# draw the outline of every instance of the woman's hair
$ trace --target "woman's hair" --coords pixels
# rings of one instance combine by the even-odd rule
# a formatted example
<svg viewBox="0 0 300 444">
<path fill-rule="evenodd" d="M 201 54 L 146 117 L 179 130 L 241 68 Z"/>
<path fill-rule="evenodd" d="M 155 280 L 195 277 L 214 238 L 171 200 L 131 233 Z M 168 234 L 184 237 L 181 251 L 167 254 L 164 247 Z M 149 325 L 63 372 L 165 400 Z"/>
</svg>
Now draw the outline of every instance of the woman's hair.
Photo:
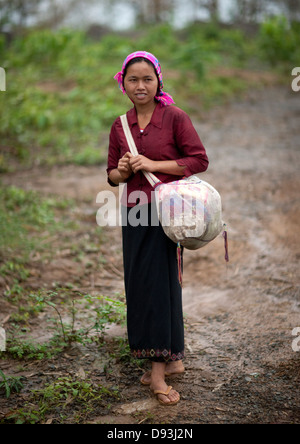
<svg viewBox="0 0 300 444">
<path fill-rule="evenodd" d="M 123 78 L 122 82 L 124 88 L 124 82 L 127 72 L 128 68 L 134 64 L 137 63 L 145 62 L 152 67 L 155 73 L 156 77 L 158 81 L 158 85 L 157 94 L 159 94 L 160 90 L 160 83 L 158 75 L 154 66 L 152 62 L 146 58 L 144 57 L 137 57 L 132 59 L 131 59 L 127 64 L 124 70 Z"/>
</svg>

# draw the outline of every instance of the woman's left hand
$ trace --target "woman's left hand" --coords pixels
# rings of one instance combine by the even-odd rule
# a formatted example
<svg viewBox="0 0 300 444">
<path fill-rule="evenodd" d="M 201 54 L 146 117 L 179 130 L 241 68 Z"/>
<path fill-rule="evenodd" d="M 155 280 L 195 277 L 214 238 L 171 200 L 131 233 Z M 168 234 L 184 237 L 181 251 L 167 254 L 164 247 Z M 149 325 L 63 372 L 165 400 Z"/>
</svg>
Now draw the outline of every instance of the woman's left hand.
<svg viewBox="0 0 300 444">
<path fill-rule="evenodd" d="M 155 170 L 156 162 L 142 155 L 138 155 L 131 158 L 130 157 L 129 163 L 131 167 L 133 172 L 135 173 L 141 170 L 143 170 L 149 172 L 155 172 Z"/>
</svg>

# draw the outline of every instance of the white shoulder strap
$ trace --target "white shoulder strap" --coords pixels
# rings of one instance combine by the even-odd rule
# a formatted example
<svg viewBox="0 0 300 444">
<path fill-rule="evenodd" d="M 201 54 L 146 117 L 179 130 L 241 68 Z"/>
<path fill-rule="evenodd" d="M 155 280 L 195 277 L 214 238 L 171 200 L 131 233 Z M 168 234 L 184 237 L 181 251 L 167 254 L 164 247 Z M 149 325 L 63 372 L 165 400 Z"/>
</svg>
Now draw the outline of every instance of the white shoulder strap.
<svg viewBox="0 0 300 444">
<path fill-rule="evenodd" d="M 135 156 L 139 154 L 137 149 L 129 127 L 127 117 L 125 113 L 124 115 L 120 116 L 121 121 L 123 128 L 127 141 L 129 148 L 131 153 Z"/>
<path fill-rule="evenodd" d="M 121 121 L 126 138 L 129 148 L 131 153 L 135 156 L 139 154 L 137 149 L 133 138 L 129 127 L 126 114 L 120 116 Z M 147 172 L 143 170 L 143 173 L 150 184 L 153 187 L 161 182 L 153 173 Z"/>
</svg>

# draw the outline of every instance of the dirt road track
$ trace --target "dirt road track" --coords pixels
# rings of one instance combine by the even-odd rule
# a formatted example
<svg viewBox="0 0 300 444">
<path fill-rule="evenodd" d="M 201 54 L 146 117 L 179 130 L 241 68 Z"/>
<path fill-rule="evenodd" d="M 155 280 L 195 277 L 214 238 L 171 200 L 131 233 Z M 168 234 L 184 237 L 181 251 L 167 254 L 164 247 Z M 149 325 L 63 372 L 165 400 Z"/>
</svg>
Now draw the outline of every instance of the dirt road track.
<svg viewBox="0 0 300 444">
<path fill-rule="evenodd" d="M 269 422 L 293 421 L 300 418 L 299 383 L 300 355 L 292 350 L 292 329 L 300 324 L 299 257 L 299 178 L 298 171 L 300 156 L 299 129 L 300 97 L 283 90 L 271 89 L 250 94 L 248 101 L 233 104 L 225 112 L 215 113 L 202 125 L 198 128 L 210 153 L 211 166 L 204 179 L 215 185 L 223 197 L 224 218 L 228 225 L 229 235 L 230 263 L 226 266 L 222 259 L 222 238 L 199 252 L 186 254 L 185 281 L 185 310 L 195 322 L 189 338 L 192 352 L 191 366 L 199 370 L 197 376 L 201 407 L 207 411 L 202 382 L 212 388 L 209 399 L 215 395 L 216 409 L 209 403 L 214 421 Z M 200 408 L 198 420 L 203 421 Z M 205 355 L 196 356 L 203 350 Z"/>
</svg>

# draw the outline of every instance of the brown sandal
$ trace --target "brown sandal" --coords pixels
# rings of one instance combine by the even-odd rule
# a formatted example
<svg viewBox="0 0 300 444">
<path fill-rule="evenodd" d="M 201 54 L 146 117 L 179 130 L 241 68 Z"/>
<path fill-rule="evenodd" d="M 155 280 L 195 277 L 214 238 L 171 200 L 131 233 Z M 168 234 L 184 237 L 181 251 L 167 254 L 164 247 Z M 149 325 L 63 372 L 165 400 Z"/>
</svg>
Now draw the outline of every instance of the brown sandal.
<svg viewBox="0 0 300 444">
<path fill-rule="evenodd" d="M 160 403 L 161 404 L 165 406 L 171 406 L 175 405 L 179 402 L 180 398 L 180 396 L 179 395 L 179 399 L 176 401 L 165 402 L 161 399 L 156 396 L 160 394 L 166 396 L 167 398 L 169 394 L 173 387 L 172 386 L 168 386 L 168 388 L 166 392 L 164 392 L 160 390 L 154 390 L 154 394 L 157 398 Z"/>
</svg>

